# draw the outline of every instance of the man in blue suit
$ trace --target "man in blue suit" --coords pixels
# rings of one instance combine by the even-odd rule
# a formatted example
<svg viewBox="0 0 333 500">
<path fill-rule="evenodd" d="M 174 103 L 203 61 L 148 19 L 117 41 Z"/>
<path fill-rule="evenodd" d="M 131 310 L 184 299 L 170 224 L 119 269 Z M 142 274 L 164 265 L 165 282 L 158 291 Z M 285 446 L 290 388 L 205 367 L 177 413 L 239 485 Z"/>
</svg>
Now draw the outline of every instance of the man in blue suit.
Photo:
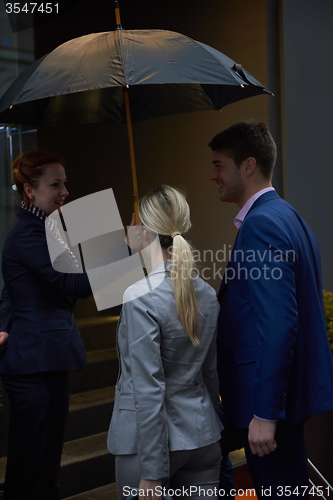
<svg viewBox="0 0 333 500">
<path fill-rule="evenodd" d="M 249 121 L 236 124 L 216 135 L 209 145 L 213 152 L 213 167 L 210 177 L 218 186 L 219 200 L 236 203 L 240 210 L 234 221 L 238 232 L 231 258 L 227 266 L 219 293 L 220 309 L 218 328 L 218 367 L 222 400 L 231 429 L 243 442 L 251 475 L 258 497 L 280 498 L 285 496 L 309 498 L 308 464 L 304 440 L 304 423 L 311 415 L 333 409 L 333 360 L 328 341 L 324 313 L 319 248 L 314 234 L 296 211 L 276 194 L 271 182 L 276 156 L 276 145 L 266 126 Z"/>
</svg>

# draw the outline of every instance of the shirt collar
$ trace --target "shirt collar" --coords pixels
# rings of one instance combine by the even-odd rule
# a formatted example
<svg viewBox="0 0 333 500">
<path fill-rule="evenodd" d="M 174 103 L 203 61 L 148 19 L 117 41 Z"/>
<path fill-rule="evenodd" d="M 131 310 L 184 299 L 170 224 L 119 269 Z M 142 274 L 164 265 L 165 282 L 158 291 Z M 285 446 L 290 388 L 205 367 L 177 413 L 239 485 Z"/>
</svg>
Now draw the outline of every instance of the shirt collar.
<svg viewBox="0 0 333 500">
<path fill-rule="evenodd" d="M 163 272 L 164 273 L 169 271 L 170 265 L 170 260 L 168 259 L 166 260 L 164 260 L 157 264 L 149 273 L 149 275 L 150 275 Z"/>
<path fill-rule="evenodd" d="M 238 229 L 240 228 L 245 218 L 255 201 L 261 196 L 265 193 L 276 189 L 273 187 L 269 187 L 261 190 L 257 192 L 249 199 L 238 213 L 235 218 L 234 220 L 234 224 L 237 228 Z"/>
<path fill-rule="evenodd" d="M 29 212 L 34 215 L 39 219 L 43 221 L 45 221 L 46 226 L 56 235 L 58 239 L 62 239 L 59 230 L 57 226 L 57 221 L 54 219 L 48 216 L 40 209 L 31 203 L 28 208 L 26 206 L 23 200 L 21 204 L 22 209 L 27 210 L 25 211 Z"/>
<path fill-rule="evenodd" d="M 35 215 L 38 218 L 44 221 L 47 219 L 47 215 L 40 209 L 31 203 L 28 208 L 22 200 L 21 206 L 23 209 L 30 213 Z"/>
</svg>

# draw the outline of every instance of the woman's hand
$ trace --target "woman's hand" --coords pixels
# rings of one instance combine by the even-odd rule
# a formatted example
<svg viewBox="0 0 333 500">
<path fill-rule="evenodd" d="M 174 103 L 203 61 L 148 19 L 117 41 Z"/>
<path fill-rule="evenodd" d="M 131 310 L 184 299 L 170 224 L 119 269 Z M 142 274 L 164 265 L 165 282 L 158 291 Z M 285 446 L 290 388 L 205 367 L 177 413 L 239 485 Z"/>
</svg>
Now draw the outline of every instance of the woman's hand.
<svg viewBox="0 0 333 500">
<path fill-rule="evenodd" d="M 6 349 L 9 335 L 8 334 L 7 332 L 0 332 L 0 353 L 4 351 Z"/>
<path fill-rule="evenodd" d="M 145 494 L 143 498 L 140 494 L 140 498 L 144 500 L 159 500 L 162 498 L 161 495 L 157 495 L 156 492 L 155 488 L 157 487 L 161 487 L 162 485 L 162 481 L 160 480 L 151 480 L 141 479 L 139 487 L 139 490 L 144 490 Z M 162 488 L 158 488 L 159 491 Z"/>
<path fill-rule="evenodd" d="M 135 221 L 135 215 L 133 212 L 132 217 L 131 223 L 130 225 L 127 229 L 127 235 L 125 241 L 127 244 L 131 249 L 132 253 L 135 253 L 142 250 L 143 248 L 143 228 L 140 224 L 136 224 Z"/>
</svg>

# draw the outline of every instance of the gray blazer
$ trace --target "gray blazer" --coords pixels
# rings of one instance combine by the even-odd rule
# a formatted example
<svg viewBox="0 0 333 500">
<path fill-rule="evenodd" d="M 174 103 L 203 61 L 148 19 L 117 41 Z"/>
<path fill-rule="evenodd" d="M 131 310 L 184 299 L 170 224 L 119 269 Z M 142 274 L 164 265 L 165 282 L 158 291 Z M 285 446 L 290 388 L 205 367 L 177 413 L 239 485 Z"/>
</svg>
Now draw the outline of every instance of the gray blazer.
<svg viewBox="0 0 333 500">
<path fill-rule="evenodd" d="M 162 262 L 144 279 L 129 287 L 124 295 L 124 303 L 118 325 L 117 338 L 120 369 L 116 387 L 115 402 L 108 437 L 108 449 L 113 455 L 138 454 L 141 467 L 141 477 L 147 479 L 156 479 L 169 477 L 169 451 L 195 449 L 217 442 L 220 437 L 221 425 L 214 407 L 218 402 L 218 381 L 216 369 L 216 327 L 219 308 L 215 290 L 200 278 L 195 279 L 196 294 L 200 311 L 200 346 L 194 347 L 178 319 L 171 281 L 165 270 L 165 263 Z"/>
</svg>

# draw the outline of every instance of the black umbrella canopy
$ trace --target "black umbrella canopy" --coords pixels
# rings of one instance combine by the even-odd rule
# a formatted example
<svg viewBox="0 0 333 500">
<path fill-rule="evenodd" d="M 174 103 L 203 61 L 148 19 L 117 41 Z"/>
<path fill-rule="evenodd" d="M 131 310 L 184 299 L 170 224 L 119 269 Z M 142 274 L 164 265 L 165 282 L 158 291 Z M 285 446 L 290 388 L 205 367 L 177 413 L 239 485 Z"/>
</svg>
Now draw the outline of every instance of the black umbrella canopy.
<svg viewBox="0 0 333 500">
<path fill-rule="evenodd" d="M 0 100 L 0 122 L 24 124 L 36 127 L 49 127 L 70 124 L 121 122 L 127 123 L 133 183 L 135 216 L 138 224 L 138 193 L 132 127 L 132 121 L 185 112 L 220 109 L 227 104 L 252 96 L 271 93 L 240 65 L 213 48 L 176 32 L 161 30 L 123 30 L 120 23 L 119 7 L 116 0 L 117 31 L 96 33 L 68 41 L 37 61 L 17 78 Z"/>
<path fill-rule="evenodd" d="M 215 110 L 233 102 L 252 96 L 272 93 L 232 60 L 215 49 L 179 33 L 162 30 L 118 30 L 112 32 L 94 33 L 68 41 L 37 61 L 20 75 L 0 100 L 0 122 L 17 123 L 40 127 L 47 127 L 65 124 L 127 122 L 124 89 L 128 91 L 132 121 L 173 114 L 208 109 Z"/>
</svg>

